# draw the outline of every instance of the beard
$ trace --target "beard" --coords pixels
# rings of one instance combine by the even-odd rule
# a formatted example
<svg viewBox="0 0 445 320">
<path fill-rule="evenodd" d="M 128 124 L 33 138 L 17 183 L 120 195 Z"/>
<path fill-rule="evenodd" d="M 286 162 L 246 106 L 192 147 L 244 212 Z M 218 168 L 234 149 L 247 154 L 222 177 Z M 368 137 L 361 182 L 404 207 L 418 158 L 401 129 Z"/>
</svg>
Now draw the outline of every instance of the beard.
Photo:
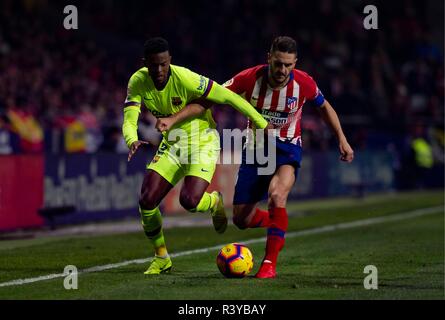
<svg viewBox="0 0 445 320">
<path fill-rule="evenodd" d="M 273 78 L 276 83 L 279 84 L 283 84 L 288 78 L 289 77 L 282 74 L 275 74 Z"/>
</svg>

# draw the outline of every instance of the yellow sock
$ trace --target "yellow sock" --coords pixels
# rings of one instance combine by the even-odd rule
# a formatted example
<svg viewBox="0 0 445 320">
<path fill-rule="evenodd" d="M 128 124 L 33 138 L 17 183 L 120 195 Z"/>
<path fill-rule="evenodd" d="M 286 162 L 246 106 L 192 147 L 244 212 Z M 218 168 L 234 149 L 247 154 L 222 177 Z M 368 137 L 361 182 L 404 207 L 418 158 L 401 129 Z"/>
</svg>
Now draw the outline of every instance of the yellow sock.
<svg viewBox="0 0 445 320">
<path fill-rule="evenodd" d="M 149 238 L 153 245 L 155 250 L 155 255 L 161 257 L 167 257 L 168 255 L 162 228 L 162 218 L 161 213 L 158 207 L 152 210 L 144 210 L 140 208 L 139 209 L 141 215 L 143 228 L 146 235 Z"/>
<path fill-rule="evenodd" d="M 155 255 L 159 257 L 167 257 L 168 255 L 167 249 L 165 243 L 164 237 L 163 235 L 163 231 L 161 230 L 159 234 L 153 238 L 151 240 L 154 246 L 155 250 Z"/>
<path fill-rule="evenodd" d="M 198 205 L 194 211 L 201 212 L 206 212 L 208 211 L 215 206 L 217 199 L 217 194 L 215 193 L 209 193 L 205 192 Z"/>
</svg>

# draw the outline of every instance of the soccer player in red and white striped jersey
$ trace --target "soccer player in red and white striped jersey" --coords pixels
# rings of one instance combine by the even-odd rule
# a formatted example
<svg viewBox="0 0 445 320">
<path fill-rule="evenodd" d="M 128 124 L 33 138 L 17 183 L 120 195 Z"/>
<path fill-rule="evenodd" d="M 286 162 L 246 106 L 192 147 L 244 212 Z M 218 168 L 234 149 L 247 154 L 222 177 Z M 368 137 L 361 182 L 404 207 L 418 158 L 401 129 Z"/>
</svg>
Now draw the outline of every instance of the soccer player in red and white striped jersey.
<svg viewBox="0 0 445 320">
<path fill-rule="evenodd" d="M 300 166 L 302 149 L 301 132 L 302 108 L 306 102 L 318 109 L 323 119 L 337 137 L 342 161 L 351 162 L 353 158 L 353 152 L 342 130 L 339 119 L 334 109 L 324 97 L 313 78 L 306 73 L 295 68 L 297 60 L 296 41 L 289 37 L 282 36 L 274 39 L 268 57 L 268 64 L 256 66 L 242 71 L 223 85 L 241 95 L 249 102 L 275 127 L 276 169 L 272 175 L 259 175 L 257 164 L 247 164 L 245 154 L 239 170 L 237 182 L 235 187 L 233 221 L 240 229 L 262 227 L 267 229 L 266 253 L 256 277 L 261 278 L 274 278 L 276 274 L 276 266 L 278 254 L 284 245 L 284 239 L 288 223 L 286 208 L 287 197 L 296 180 L 297 172 Z M 268 199 L 268 212 L 257 208 L 258 201 Z M 251 144 L 256 142 L 248 139 L 245 144 Z M 250 149 L 247 145 L 243 150 Z M 250 120 L 248 124 L 252 128 Z"/>
</svg>

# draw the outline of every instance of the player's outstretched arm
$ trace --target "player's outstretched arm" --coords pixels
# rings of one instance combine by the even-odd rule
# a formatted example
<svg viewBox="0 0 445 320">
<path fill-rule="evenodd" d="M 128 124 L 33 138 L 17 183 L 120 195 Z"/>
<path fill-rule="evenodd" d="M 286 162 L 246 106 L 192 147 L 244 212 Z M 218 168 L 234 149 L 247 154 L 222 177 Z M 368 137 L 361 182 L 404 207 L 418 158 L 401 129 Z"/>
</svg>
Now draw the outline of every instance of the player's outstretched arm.
<svg viewBox="0 0 445 320">
<path fill-rule="evenodd" d="M 178 112 L 174 114 L 169 117 L 157 119 L 156 128 L 158 131 L 162 132 L 170 130 L 174 125 L 182 122 L 186 120 L 195 118 L 201 116 L 207 110 L 203 106 L 197 103 L 192 103 L 187 105 L 182 109 Z"/>
<path fill-rule="evenodd" d="M 348 162 L 352 162 L 354 157 L 354 153 L 345 136 L 341 127 L 340 121 L 337 114 L 331 104 L 327 101 L 326 99 L 319 109 L 321 116 L 324 121 L 331 129 L 336 136 L 339 143 L 339 150 L 341 155 L 340 160 Z"/>
<path fill-rule="evenodd" d="M 212 88 L 207 97 L 207 99 L 215 103 L 220 104 L 229 104 L 237 110 L 249 118 L 250 118 L 257 128 L 264 129 L 268 128 L 268 123 L 256 110 L 253 106 L 244 99 L 235 93 L 228 89 L 214 82 Z"/>
</svg>

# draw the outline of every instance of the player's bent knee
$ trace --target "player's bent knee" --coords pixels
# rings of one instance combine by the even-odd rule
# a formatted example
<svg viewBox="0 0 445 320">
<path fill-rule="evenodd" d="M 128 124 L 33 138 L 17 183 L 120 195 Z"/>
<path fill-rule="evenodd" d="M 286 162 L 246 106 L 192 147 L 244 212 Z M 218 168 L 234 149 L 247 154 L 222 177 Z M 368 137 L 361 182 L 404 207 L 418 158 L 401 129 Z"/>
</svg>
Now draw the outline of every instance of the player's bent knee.
<svg viewBox="0 0 445 320">
<path fill-rule="evenodd" d="M 181 194 L 179 199 L 181 206 L 185 209 L 189 211 L 195 211 L 201 199 L 201 197 L 193 195 L 187 194 Z"/>
</svg>

